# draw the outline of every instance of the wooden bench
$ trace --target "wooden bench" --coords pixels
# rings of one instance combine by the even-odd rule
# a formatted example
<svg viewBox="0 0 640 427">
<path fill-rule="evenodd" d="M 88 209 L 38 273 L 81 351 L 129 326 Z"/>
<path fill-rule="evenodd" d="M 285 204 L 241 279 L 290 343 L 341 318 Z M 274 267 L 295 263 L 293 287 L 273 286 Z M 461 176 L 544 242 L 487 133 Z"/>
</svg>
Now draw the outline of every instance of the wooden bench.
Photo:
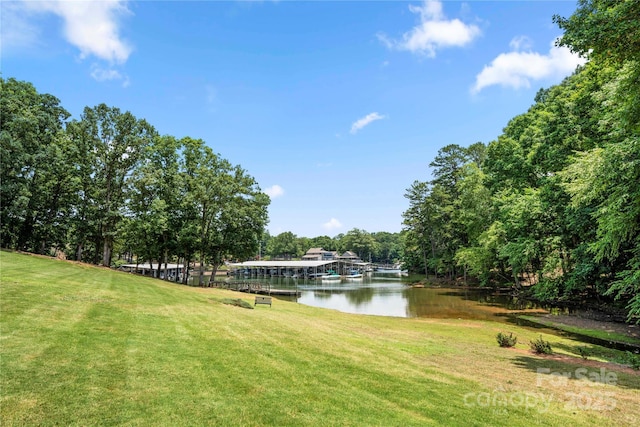
<svg viewBox="0 0 640 427">
<path fill-rule="evenodd" d="M 254 306 L 258 304 L 262 304 L 269 305 L 271 308 L 272 301 L 272 297 L 268 296 L 256 296 L 255 299 Z"/>
</svg>

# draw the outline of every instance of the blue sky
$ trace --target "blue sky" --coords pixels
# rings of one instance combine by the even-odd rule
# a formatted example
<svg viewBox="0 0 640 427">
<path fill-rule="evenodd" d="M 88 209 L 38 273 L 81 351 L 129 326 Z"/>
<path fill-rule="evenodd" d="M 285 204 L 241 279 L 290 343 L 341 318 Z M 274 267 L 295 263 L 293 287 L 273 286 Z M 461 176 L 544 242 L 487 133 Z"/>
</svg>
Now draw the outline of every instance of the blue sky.
<svg viewBox="0 0 640 427">
<path fill-rule="evenodd" d="M 568 17 L 576 9 L 575 1 L 282 1 L 92 1 L 1 1 L 1 76 L 32 82 L 39 92 L 54 94 L 76 119 L 85 107 L 103 103 L 129 111 L 153 124 L 161 134 L 203 139 L 223 157 L 247 170 L 271 196 L 269 232 L 273 235 L 289 230 L 299 236 L 338 235 L 356 227 L 370 232 L 400 232 L 407 203 L 403 194 L 413 181 L 430 179 L 429 165 L 439 149 L 448 144 L 467 146 L 478 141 L 489 143 L 499 135 L 509 119 L 528 110 L 538 89 L 560 82 L 583 61 L 566 50 L 552 47 L 561 32 L 552 22 L 553 13 Z"/>
</svg>

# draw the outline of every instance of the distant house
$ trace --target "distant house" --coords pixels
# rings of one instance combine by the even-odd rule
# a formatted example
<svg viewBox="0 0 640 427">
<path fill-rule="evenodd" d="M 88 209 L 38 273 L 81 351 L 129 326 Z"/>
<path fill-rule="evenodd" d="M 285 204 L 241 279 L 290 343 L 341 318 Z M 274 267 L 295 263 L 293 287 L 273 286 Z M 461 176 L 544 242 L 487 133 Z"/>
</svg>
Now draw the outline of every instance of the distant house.
<svg viewBox="0 0 640 427">
<path fill-rule="evenodd" d="M 331 251 L 327 251 L 322 248 L 310 248 L 302 258 L 302 260 L 315 261 L 327 261 L 336 259 L 338 256 L 337 252 Z"/>
<path fill-rule="evenodd" d="M 357 262 L 362 262 L 362 261 L 359 256 L 355 253 L 351 251 L 347 251 L 342 254 L 342 255 L 338 257 L 339 260 Z"/>
</svg>

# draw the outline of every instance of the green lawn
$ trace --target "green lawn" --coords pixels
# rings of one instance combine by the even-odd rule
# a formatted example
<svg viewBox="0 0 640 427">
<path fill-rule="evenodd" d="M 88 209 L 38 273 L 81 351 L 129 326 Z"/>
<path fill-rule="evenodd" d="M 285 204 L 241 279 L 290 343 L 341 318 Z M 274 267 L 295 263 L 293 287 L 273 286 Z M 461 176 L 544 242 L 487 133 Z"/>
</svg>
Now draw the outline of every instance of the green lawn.
<svg viewBox="0 0 640 427">
<path fill-rule="evenodd" d="M 579 359 L 576 348 L 588 345 L 550 335 L 542 335 L 561 356 L 540 357 L 528 352 L 528 342 L 540 333 L 515 326 L 489 322 L 459 320 L 387 318 L 346 314 L 274 299 L 272 307 L 261 305 L 252 310 L 224 303 L 223 299 L 240 297 L 252 303 L 251 296 L 217 289 L 191 288 L 96 267 L 0 251 L 1 314 L 0 425 L 150 425 L 291 426 L 560 425 L 634 425 L 640 420 L 640 374 L 624 367 Z M 520 339 L 515 349 L 499 348 L 494 337 L 499 332 L 513 332 Z M 606 373 L 606 384 L 572 378 L 578 373 L 586 377 Z M 557 374 L 572 374 L 570 380 Z"/>
</svg>

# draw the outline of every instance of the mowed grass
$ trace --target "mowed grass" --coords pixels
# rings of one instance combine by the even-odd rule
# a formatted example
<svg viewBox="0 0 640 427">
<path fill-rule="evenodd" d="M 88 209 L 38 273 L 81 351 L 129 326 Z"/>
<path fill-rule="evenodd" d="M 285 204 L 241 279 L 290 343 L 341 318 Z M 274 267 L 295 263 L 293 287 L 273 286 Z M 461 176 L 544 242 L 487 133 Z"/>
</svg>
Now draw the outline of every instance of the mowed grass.
<svg viewBox="0 0 640 427">
<path fill-rule="evenodd" d="M 528 342 L 540 333 L 493 322 L 431 319 L 408 319 L 353 315 L 273 299 L 273 306 L 258 306 L 252 310 L 222 303 L 224 298 L 241 298 L 253 303 L 252 296 L 224 290 L 192 288 L 96 267 L 0 251 L 1 354 L 0 425 L 128 425 L 313 426 L 546 425 L 635 425 L 640 419 L 640 375 L 617 365 L 587 365 L 577 357 L 540 357 L 528 352 Z M 581 343 L 542 333 L 556 350 L 571 356 Z M 498 348 L 495 336 L 500 332 L 513 332 L 521 342 L 513 349 Z M 573 378 L 576 371 L 589 375 L 607 373 L 606 384 Z"/>
</svg>

